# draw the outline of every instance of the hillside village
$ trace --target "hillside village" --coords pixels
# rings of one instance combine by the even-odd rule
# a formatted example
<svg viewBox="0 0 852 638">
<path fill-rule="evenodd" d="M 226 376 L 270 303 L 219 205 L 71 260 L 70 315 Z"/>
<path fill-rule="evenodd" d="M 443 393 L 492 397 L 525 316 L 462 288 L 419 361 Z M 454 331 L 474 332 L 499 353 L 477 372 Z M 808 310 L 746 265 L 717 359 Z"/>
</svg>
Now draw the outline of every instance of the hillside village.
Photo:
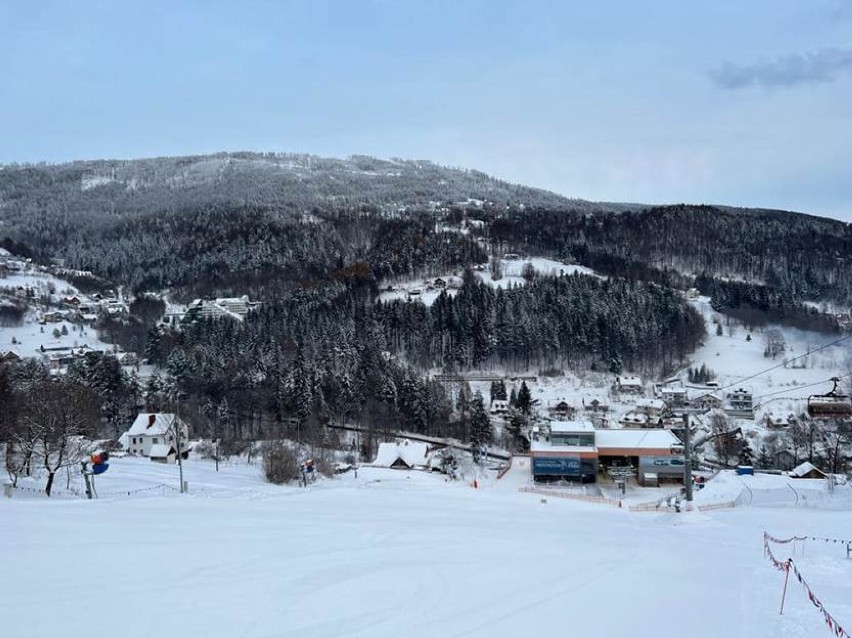
<svg viewBox="0 0 852 638">
<path fill-rule="evenodd" d="M 661 380 L 634 374 L 544 372 L 521 374 L 496 371 L 459 374 L 436 371 L 431 376 L 451 396 L 481 394 L 491 431 L 482 450 L 459 439 L 433 436 L 429 455 L 448 446 L 474 458 L 502 450 L 493 471 L 497 472 L 511 453 L 531 455 L 530 478 L 536 482 L 592 483 L 611 484 L 621 468 L 629 469 L 629 484 L 639 488 L 683 481 L 684 425 L 689 422 L 694 444 L 692 466 L 711 470 L 742 465 L 780 473 L 822 458 L 823 472 L 841 473 L 849 450 L 831 456 L 828 449 L 836 426 L 812 421 L 807 413 L 808 396 L 829 391 L 831 376 L 842 374 L 846 356 L 842 347 L 819 349 L 820 335 L 769 327 L 752 333 L 712 310 L 707 298 L 690 289 L 685 297 L 702 313 L 712 330 L 686 371 Z M 149 362 L 143 353 L 98 340 L 99 321 L 131 317 L 132 302 L 120 293 L 83 293 L 60 277 L 63 270 L 10 259 L 7 254 L 0 289 L 4 305 L 27 308 L 20 325 L 3 327 L 2 361 L 13 364 L 30 358 L 42 362 L 52 374 L 63 374 L 76 362 L 110 355 L 127 372 L 140 398 L 124 419 L 144 420 L 159 378 L 169 376 L 166 367 Z M 246 297 L 197 299 L 185 305 L 166 303 L 157 324 L 177 332 L 199 320 L 241 321 L 260 305 Z M 197 445 L 209 450 L 210 426 L 192 425 L 202 413 L 185 410 L 185 451 L 169 445 L 165 431 L 140 446 L 128 422 L 115 424 L 118 448 L 131 454 L 171 463 Z M 546 259 L 507 254 L 496 264 L 473 271 L 479 279 L 494 287 L 522 286 L 539 274 L 595 274 L 587 269 Z M 381 292 L 382 297 L 429 305 L 442 293 L 454 294 L 462 283 L 458 272 L 416 282 L 400 281 Z M 328 451 L 338 464 L 353 468 L 350 450 L 359 442 L 357 458 L 363 463 L 380 462 L 382 444 L 371 429 L 368 444 L 355 428 L 340 434 L 339 452 Z M 783 354 L 767 358 L 766 334 L 781 334 Z M 765 375 L 738 382 L 780 358 L 794 360 Z M 428 463 L 428 468 L 447 471 L 445 453 Z M 400 435 L 384 429 L 383 438 L 392 440 Z M 589 462 L 559 461 L 568 457 Z M 721 357 L 726 348 L 730 360 Z M 528 397 L 522 406 L 518 396 Z"/>
</svg>

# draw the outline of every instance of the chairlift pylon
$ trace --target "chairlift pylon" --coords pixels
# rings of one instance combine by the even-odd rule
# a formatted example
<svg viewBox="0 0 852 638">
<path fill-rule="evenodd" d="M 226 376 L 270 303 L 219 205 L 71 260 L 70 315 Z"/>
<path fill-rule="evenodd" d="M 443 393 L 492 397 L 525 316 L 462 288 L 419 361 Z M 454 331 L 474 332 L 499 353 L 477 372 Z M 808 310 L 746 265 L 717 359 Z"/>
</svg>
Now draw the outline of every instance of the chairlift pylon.
<svg viewBox="0 0 852 638">
<path fill-rule="evenodd" d="M 852 417 L 852 403 L 849 396 L 838 391 L 839 377 L 834 377 L 830 379 L 833 383 L 833 389 L 826 394 L 818 395 L 813 395 L 808 398 L 807 413 L 813 419 L 823 419 L 848 418 Z"/>
</svg>

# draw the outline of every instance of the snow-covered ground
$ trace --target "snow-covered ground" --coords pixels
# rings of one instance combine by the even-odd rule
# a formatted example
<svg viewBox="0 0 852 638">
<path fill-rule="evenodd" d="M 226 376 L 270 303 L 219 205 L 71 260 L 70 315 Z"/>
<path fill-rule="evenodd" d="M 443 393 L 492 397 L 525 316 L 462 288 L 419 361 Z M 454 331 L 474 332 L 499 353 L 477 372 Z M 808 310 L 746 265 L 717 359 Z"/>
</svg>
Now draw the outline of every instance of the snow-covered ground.
<svg viewBox="0 0 852 638">
<path fill-rule="evenodd" d="M 72 347 L 76 348 L 86 346 L 93 349 L 104 350 L 113 349 L 112 345 L 101 341 L 95 329 L 89 326 L 81 326 L 65 321 L 40 325 L 37 321 L 40 312 L 32 310 L 20 326 L 0 327 L 0 351 L 13 350 L 24 358 L 38 356 L 40 347 Z M 34 289 L 34 301 L 49 296 L 55 304 L 63 297 L 79 294 L 78 290 L 68 282 L 49 274 L 37 271 L 18 273 L 14 272 L 0 279 L 0 289 L 8 288 L 15 289 L 20 286 Z M 66 335 L 54 337 L 54 329 L 62 333 L 63 328 L 67 331 Z"/>
<path fill-rule="evenodd" d="M 475 271 L 476 276 L 483 282 L 491 286 L 501 288 L 508 288 L 514 285 L 526 285 L 526 281 L 522 276 L 524 266 L 528 264 L 534 267 L 537 273 L 541 275 L 554 275 L 579 273 L 598 276 L 593 270 L 580 265 L 567 265 L 555 260 L 539 257 L 532 257 L 524 259 L 501 259 L 502 277 L 496 280 L 492 277 L 491 268 L 485 267 L 481 270 Z M 448 273 L 430 278 L 406 281 L 393 285 L 394 290 L 381 293 L 379 299 L 383 301 L 391 301 L 395 299 L 409 299 L 422 301 L 425 305 L 431 305 L 440 294 L 440 289 L 428 290 L 427 287 L 434 283 L 435 279 L 440 278 L 446 282 L 455 281 L 460 284 L 461 280 L 461 271 L 456 273 Z M 448 287 L 447 294 L 454 295 L 456 290 Z M 412 296 L 412 291 L 420 291 Z"/>
<path fill-rule="evenodd" d="M 638 513 L 560 499 L 546 499 L 516 490 L 527 481 L 522 465 L 479 489 L 424 473 L 367 468 L 304 488 L 267 486 L 260 480 L 258 466 L 228 465 L 217 477 L 209 461 L 188 462 L 189 495 L 106 497 L 96 501 L 0 498 L 0 616 L 5 636 L 45 636 L 103 630 L 127 638 L 172 633 L 214 637 L 331 636 L 522 636 L 531 632 L 563 635 L 702 636 L 796 637 L 828 635 L 823 619 L 796 581 L 789 584 L 784 615 L 777 614 L 784 580 L 763 556 L 763 530 L 782 538 L 796 534 L 843 538 L 852 525 L 850 511 L 745 507 L 703 514 Z M 795 561 L 826 608 L 847 627 L 852 626 L 852 564 L 841 545 L 812 543 Z M 97 486 L 101 493 L 149 483 L 176 482 L 177 468 L 126 457 L 113 460 Z M 781 560 L 793 546 L 777 546 L 772 549 Z"/>
</svg>

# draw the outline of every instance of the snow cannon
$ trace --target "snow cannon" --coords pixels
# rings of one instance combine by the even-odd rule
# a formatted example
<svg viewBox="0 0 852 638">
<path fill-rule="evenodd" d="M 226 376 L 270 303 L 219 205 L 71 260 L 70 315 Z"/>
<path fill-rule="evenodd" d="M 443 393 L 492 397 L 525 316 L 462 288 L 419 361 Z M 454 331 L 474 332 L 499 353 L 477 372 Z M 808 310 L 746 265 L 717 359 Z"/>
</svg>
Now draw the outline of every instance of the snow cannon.
<svg viewBox="0 0 852 638">
<path fill-rule="evenodd" d="M 108 469 L 109 465 L 107 462 L 109 455 L 107 451 L 100 451 L 90 455 L 90 460 L 92 464 L 92 473 L 96 475 L 104 473 Z"/>
</svg>

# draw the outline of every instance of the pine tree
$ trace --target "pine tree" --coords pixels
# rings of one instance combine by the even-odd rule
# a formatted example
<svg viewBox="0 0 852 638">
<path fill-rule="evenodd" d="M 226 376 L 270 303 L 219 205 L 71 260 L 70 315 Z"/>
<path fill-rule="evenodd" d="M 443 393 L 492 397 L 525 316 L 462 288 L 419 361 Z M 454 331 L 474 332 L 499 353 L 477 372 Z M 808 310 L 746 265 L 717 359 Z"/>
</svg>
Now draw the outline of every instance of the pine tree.
<svg viewBox="0 0 852 638">
<path fill-rule="evenodd" d="M 470 437 L 471 451 L 475 462 L 479 463 L 481 459 L 481 452 L 483 447 L 493 441 L 493 432 L 488 414 L 485 408 L 483 397 L 478 391 L 471 402 L 470 431 Z"/>
<path fill-rule="evenodd" d="M 517 408 L 525 414 L 529 414 L 532 402 L 531 394 L 525 382 L 523 380 L 517 396 L 516 402 Z"/>
</svg>

